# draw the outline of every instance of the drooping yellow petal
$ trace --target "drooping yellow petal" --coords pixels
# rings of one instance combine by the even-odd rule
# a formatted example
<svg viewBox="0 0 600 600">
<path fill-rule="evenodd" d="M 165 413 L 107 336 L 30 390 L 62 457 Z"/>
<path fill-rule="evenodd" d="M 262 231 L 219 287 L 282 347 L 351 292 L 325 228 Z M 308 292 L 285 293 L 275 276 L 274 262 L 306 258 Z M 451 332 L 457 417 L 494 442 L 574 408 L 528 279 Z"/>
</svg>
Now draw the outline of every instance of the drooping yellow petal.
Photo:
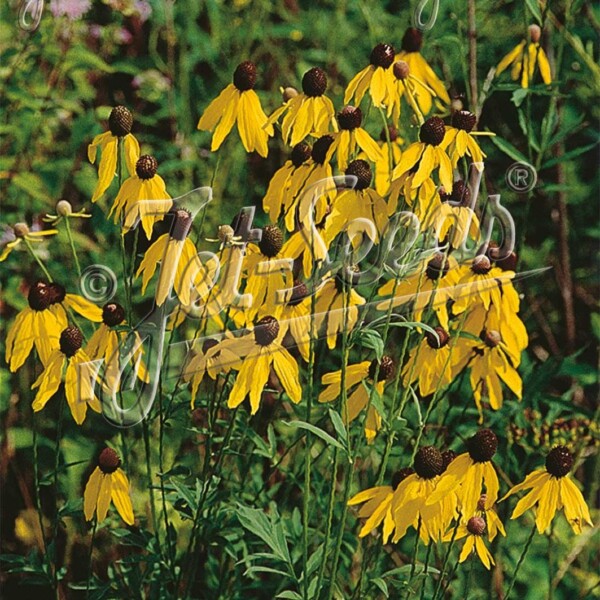
<svg viewBox="0 0 600 600">
<path fill-rule="evenodd" d="M 62 378 L 62 373 L 64 362 L 64 356 L 58 349 L 50 358 L 47 366 L 33 385 L 31 389 L 39 388 L 32 405 L 33 412 L 38 412 L 43 409 L 48 400 L 56 393 L 60 385 Z"/>
<path fill-rule="evenodd" d="M 519 57 L 523 50 L 526 42 L 522 41 L 507 54 L 499 63 L 496 68 L 496 75 L 499 75 L 501 73 Z"/>
<path fill-rule="evenodd" d="M 97 504 L 102 480 L 104 476 L 99 467 L 96 467 L 90 476 L 84 491 L 84 514 L 87 521 L 92 521 Z"/>
<path fill-rule="evenodd" d="M 300 402 L 302 396 L 302 392 L 299 381 L 299 368 L 296 362 L 285 348 L 281 347 L 273 356 L 273 363 L 275 371 L 282 385 L 292 401 L 296 403 Z"/>
<path fill-rule="evenodd" d="M 100 162 L 98 168 L 99 179 L 96 188 L 92 197 L 92 202 L 96 202 L 104 193 L 110 185 L 116 174 L 117 162 L 117 152 L 118 142 L 117 138 L 113 137 L 103 145 Z"/>
<path fill-rule="evenodd" d="M 11 372 L 14 372 L 20 368 L 31 352 L 34 343 L 35 335 L 33 328 L 34 314 L 33 309 L 27 307 L 17 315 L 15 321 L 7 333 L 6 344 L 5 359 L 9 366 Z"/>
<path fill-rule="evenodd" d="M 98 522 L 102 522 L 106 517 L 111 499 L 112 487 L 112 477 L 109 475 L 103 475 L 101 480 L 97 503 L 97 516 Z"/>
<path fill-rule="evenodd" d="M 129 525 L 134 525 L 134 514 L 129 489 L 129 482 L 124 472 L 120 468 L 110 475 L 112 478 L 111 497 L 114 504 L 122 519 Z"/>
<path fill-rule="evenodd" d="M 94 304 L 85 298 L 76 294 L 66 294 L 63 303 L 66 306 L 90 321 L 97 322 L 102 322 L 102 308 Z"/>
<path fill-rule="evenodd" d="M 238 105 L 240 97 L 240 92 L 232 85 L 225 89 L 231 88 L 226 97 L 226 104 L 223 111 L 221 119 L 214 132 L 211 144 L 211 151 L 217 151 L 225 138 L 230 132 L 235 122 L 238 110 Z M 199 128 L 202 129 L 202 118 L 199 124 Z"/>
</svg>

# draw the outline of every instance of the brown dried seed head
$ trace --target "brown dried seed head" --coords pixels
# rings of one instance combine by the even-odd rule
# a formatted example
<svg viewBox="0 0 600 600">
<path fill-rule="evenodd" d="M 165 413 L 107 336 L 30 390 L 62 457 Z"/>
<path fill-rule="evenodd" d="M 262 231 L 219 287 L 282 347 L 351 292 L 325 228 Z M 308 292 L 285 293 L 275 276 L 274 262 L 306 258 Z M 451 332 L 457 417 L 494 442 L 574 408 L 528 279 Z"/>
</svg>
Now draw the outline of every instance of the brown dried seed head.
<svg viewBox="0 0 600 600">
<path fill-rule="evenodd" d="M 473 260 L 471 267 L 472 272 L 478 275 L 483 275 L 487 274 L 491 270 L 492 266 L 489 258 L 485 255 L 477 255 Z"/>
<path fill-rule="evenodd" d="M 408 64 L 404 61 L 397 61 L 393 67 L 393 73 L 396 79 L 402 80 L 408 78 L 410 74 L 410 68 Z"/>
<path fill-rule="evenodd" d="M 300 166 L 304 163 L 311 157 L 311 153 L 312 149 L 308 144 L 302 142 L 294 146 L 292 150 L 291 156 L 291 160 L 293 164 L 296 168 Z"/>
<path fill-rule="evenodd" d="M 481 511 L 485 511 L 486 504 L 487 500 L 487 494 L 481 494 L 477 504 L 477 510 Z"/>
<path fill-rule="evenodd" d="M 314 162 L 323 165 L 326 160 L 327 154 L 332 143 L 333 143 L 334 139 L 331 135 L 327 135 L 327 134 L 317 139 L 313 145 L 311 156 Z"/>
<path fill-rule="evenodd" d="M 528 30 L 529 32 L 529 36 L 532 42 L 535 43 L 539 42 L 539 41 L 541 37 L 541 29 L 537 24 L 534 24 L 530 25 Z"/>
<path fill-rule="evenodd" d="M 391 357 L 387 355 L 383 355 L 380 362 L 376 360 L 372 361 L 369 367 L 369 378 L 374 379 L 378 364 L 379 364 L 379 369 L 377 375 L 377 380 L 379 381 L 390 380 L 394 376 L 395 372 L 395 365 L 394 361 Z"/>
<path fill-rule="evenodd" d="M 295 280 L 291 296 L 287 304 L 290 306 L 295 306 L 301 303 L 308 295 L 308 288 L 305 283 L 301 281 Z"/>
<path fill-rule="evenodd" d="M 471 132 L 476 124 L 477 120 L 476 116 L 469 111 L 465 110 L 454 111 L 452 118 L 452 124 L 455 128 L 463 130 L 467 132 Z"/>
<path fill-rule="evenodd" d="M 395 472 L 392 476 L 391 485 L 395 490 L 401 482 L 405 479 L 416 472 L 412 467 L 405 467 Z"/>
<path fill-rule="evenodd" d="M 446 346 L 449 342 L 450 338 L 449 333 L 445 329 L 440 326 L 433 328 L 437 335 L 437 338 L 429 331 L 425 333 L 426 340 L 429 346 L 434 349 L 440 349 Z"/>
<path fill-rule="evenodd" d="M 426 271 L 426 277 L 431 280 L 436 281 L 440 278 L 445 276 L 449 270 L 449 266 L 447 256 L 441 253 L 437 253 L 427 264 Z"/>
<path fill-rule="evenodd" d="M 457 457 L 457 453 L 452 450 L 449 449 L 442 452 L 443 468 L 444 473 L 448 467 L 453 460 Z"/>
</svg>

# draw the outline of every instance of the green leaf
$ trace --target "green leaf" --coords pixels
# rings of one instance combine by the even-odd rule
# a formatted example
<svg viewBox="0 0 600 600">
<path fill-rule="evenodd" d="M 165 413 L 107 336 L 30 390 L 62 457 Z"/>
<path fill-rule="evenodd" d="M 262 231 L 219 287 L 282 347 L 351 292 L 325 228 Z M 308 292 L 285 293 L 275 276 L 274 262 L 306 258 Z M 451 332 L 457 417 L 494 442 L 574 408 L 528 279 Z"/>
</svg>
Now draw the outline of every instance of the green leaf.
<svg viewBox="0 0 600 600">
<path fill-rule="evenodd" d="M 345 448 L 341 443 L 326 432 L 319 428 L 311 424 L 301 421 L 292 421 L 287 423 L 284 422 L 283 424 L 289 427 L 293 427 L 306 430 L 320 438 L 328 445 L 336 447 L 339 449 L 344 450 Z"/>
<path fill-rule="evenodd" d="M 383 356 L 384 348 L 384 342 L 380 334 L 376 330 L 372 329 L 364 329 L 357 335 L 360 345 L 364 347 L 370 348 L 374 350 L 377 358 L 379 359 Z"/>
<path fill-rule="evenodd" d="M 543 164 L 541 168 L 546 169 L 556 165 L 563 162 L 567 162 L 579 156 L 588 152 L 594 148 L 599 142 L 596 142 L 582 147 L 580 147 L 572 150 L 558 157 L 553 158 Z"/>
<path fill-rule="evenodd" d="M 291 600 L 302 600 L 302 596 L 296 592 L 295 592 L 291 590 L 285 590 L 277 595 L 276 598 Z"/>
<path fill-rule="evenodd" d="M 382 579 L 378 577 L 378 578 L 371 579 L 371 583 L 375 585 L 384 595 L 387 599 L 389 596 L 389 592 L 388 587 L 385 581 Z"/>
<path fill-rule="evenodd" d="M 533 17 L 535 17 L 539 25 L 542 25 L 543 20 L 541 10 L 540 12 L 539 4 L 538 0 L 526 0 L 526 4 Z"/>
<path fill-rule="evenodd" d="M 528 159 L 516 148 L 506 140 L 498 136 L 495 136 L 490 138 L 493 143 L 503 152 L 508 156 L 514 160 L 520 162 L 528 163 Z"/>
<path fill-rule="evenodd" d="M 339 413 L 334 410 L 330 408 L 329 411 L 329 415 L 332 422 L 334 428 L 339 438 L 343 440 L 347 438 L 347 431 L 343 421 Z"/>
</svg>

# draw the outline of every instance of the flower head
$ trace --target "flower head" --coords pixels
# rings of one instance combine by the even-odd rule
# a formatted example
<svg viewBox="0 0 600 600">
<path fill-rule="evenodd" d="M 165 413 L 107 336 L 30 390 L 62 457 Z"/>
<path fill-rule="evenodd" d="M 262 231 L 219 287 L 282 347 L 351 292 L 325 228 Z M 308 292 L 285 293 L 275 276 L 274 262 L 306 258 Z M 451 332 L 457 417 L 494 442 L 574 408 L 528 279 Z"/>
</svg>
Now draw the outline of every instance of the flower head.
<svg viewBox="0 0 600 600">
<path fill-rule="evenodd" d="M 553 519 L 557 511 L 563 509 L 566 519 L 575 533 L 580 534 L 584 524 L 593 525 L 589 511 L 584 498 L 579 489 L 570 477 L 570 472 L 573 466 L 574 459 L 570 451 L 564 446 L 556 446 L 548 454 L 545 460 L 545 467 L 535 470 L 527 476 L 523 482 L 511 488 L 503 499 L 523 490 L 530 490 L 517 504 L 510 519 L 516 519 L 532 507 L 537 506 L 535 521 L 539 534 L 544 533 Z"/>
<path fill-rule="evenodd" d="M 95 137 L 88 147 L 88 159 L 92 164 L 96 161 L 97 148 L 101 149 L 101 157 L 98 169 L 99 179 L 91 201 L 96 202 L 108 188 L 113 180 L 117 171 L 119 145 L 122 144 L 125 160 L 130 176 L 134 176 L 136 163 L 140 155 L 140 148 L 138 142 L 131 132 L 133 121 L 133 117 L 130 111 L 124 106 L 117 106 L 111 111 L 108 122 L 108 131 Z"/>
<path fill-rule="evenodd" d="M 87 521 L 92 521 L 95 512 L 99 523 L 106 518 L 111 499 L 121 517 L 128 525 L 134 525 L 134 516 L 130 493 L 130 486 L 127 476 L 121 468 L 121 460 L 115 451 L 111 448 L 105 447 L 99 455 L 97 465 L 91 475 L 85 487 L 84 496 L 84 514 Z"/>
<path fill-rule="evenodd" d="M 198 129 L 205 131 L 214 131 L 211 144 L 211 151 L 216 151 L 230 132 L 234 124 L 237 123 L 238 133 L 247 152 L 257 151 L 261 156 L 266 157 L 268 153 L 267 139 L 273 135 L 273 126 L 269 123 L 260 103 L 258 96 L 254 90 L 256 84 L 257 74 L 256 66 L 251 61 L 244 61 L 237 66 L 233 75 L 233 83 L 229 85 L 208 105 L 198 123 Z"/>
</svg>

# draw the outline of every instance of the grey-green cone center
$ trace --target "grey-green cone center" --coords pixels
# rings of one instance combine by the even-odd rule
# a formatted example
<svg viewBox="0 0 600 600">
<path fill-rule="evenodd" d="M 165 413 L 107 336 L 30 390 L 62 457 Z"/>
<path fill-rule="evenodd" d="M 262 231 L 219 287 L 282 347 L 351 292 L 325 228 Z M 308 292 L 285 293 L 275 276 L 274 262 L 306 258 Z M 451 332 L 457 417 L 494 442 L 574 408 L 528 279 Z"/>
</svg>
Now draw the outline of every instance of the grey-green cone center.
<svg viewBox="0 0 600 600">
<path fill-rule="evenodd" d="M 104 448 L 100 454 L 98 460 L 98 465 L 101 471 L 105 474 L 110 474 L 116 471 L 120 467 L 121 463 L 120 459 L 116 452 L 111 448 Z"/>
<path fill-rule="evenodd" d="M 273 258 L 281 251 L 283 244 L 283 233 L 279 227 L 272 225 L 268 225 L 262 229 L 262 236 L 258 245 L 260 250 L 263 255 L 269 258 Z"/>
<path fill-rule="evenodd" d="M 478 431 L 475 435 L 468 440 L 467 445 L 468 451 L 473 461 L 480 463 L 490 461 L 497 451 L 498 445 L 498 439 L 495 433 L 489 429 L 483 429 Z"/>
<path fill-rule="evenodd" d="M 121 105 L 114 107 L 110 114 L 108 122 L 110 130 L 113 136 L 119 137 L 123 137 L 129 134 L 131 131 L 133 123 L 133 117 L 131 112 L 125 107 Z"/>
<path fill-rule="evenodd" d="M 146 180 L 150 179 L 155 176 L 158 168 L 158 164 L 157 160 L 153 156 L 147 155 L 142 155 L 138 160 L 135 167 L 137 176 L 141 179 Z"/>
<path fill-rule="evenodd" d="M 547 472 L 557 478 L 561 478 L 567 475 L 570 471 L 573 465 L 573 456 L 565 446 L 557 446 L 551 450 L 545 460 Z"/>
<path fill-rule="evenodd" d="M 70 357 L 74 356 L 81 347 L 83 342 L 83 336 L 80 330 L 74 326 L 70 326 L 63 330 L 60 336 L 59 341 L 60 350 L 65 356 Z"/>
<path fill-rule="evenodd" d="M 257 344 L 261 346 L 269 346 L 277 337 L 279 335 L 280 327 L 279 323 L 276 318 L 269 316 L 265 316 L 256 323 L 254 330 L 254 336 Z"/>
<path fill-rule="evenodd" d="M 325 93 L 327 86 L 327 77 L 325 71 L 317 66 L 307 71 L 304 75 L 302 81 L 302 87 L 304 94 L 310 97 L 317 97 L 321 96 Z"/>
<path fill-rule="evenodd" d="M 413 466 L 418 476 L 424 479 L 431 479 L 439 475 L 443 472 L 443 460 L 442 455 L 438 449 L 433 446 L 427 446 L 422 448 L 416 453 Z"/>
<path fill-rule="evenodd" d="M 250 90 L 255 87 L 257 75 L 256 66 L 250 61 L 244 61 L 237 66 L 234 72 L 233 81 L 234 86 L 241 92 Z"/>
</svg>

